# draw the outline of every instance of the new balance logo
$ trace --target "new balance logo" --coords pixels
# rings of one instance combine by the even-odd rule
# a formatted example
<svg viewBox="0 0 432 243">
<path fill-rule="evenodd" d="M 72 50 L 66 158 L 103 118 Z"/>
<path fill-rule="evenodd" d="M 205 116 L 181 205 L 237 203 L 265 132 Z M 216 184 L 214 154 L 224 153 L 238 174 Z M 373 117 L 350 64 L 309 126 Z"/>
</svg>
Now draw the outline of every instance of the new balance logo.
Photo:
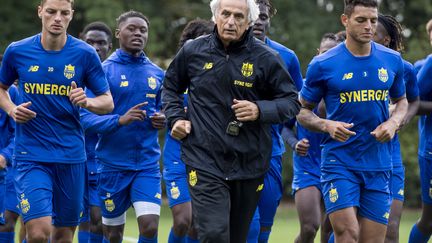
<svg viewBox="0 0 432 243">
<path fill-rule="evenodd" d="M 348 80 L 353 78 L 353 73 L 352 72 L 350 73 L 345 73 L 342 79 L 343 80 Z"/>
</svg>

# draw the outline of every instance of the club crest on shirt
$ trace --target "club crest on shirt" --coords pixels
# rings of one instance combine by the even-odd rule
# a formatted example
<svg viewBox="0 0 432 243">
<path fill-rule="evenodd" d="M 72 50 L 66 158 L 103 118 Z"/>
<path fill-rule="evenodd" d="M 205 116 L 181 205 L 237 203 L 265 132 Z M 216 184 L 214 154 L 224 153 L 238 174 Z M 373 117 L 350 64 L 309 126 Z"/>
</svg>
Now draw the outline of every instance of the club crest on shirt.
<svg viewBox="0 0 432 243">
<path fill-rule="evenodd" d="M 24 194 L 21 194 L 20 205 L 21 212 L 24 214 L 27 214 L 30 209 L 30 204 L 27 198 L 26 199 Z"/>
<path fill-rule="evenodd" d="M 384 83 L 388 81 L 389 76 L 388 75 L 387 69 L 381 68 L 379 69 L 378 70 L 378 77 L 380 81 L 384 82 Z"/>
<path fill-rule="evenodd" d="M 148 85 L 152 90 L 153 88 L 153 90 L 157 88 L 157 83 L 155 78 L 153 77 L 149 77 L 148 80 Z"/>
<path fill-rule="evenodd" d="M 107 211 L 111 212 L 115 209 L 115 205 L 112 199 L 106 199 L 105 202 L 105 207 L 107 210 Z"/>
<path fill-rule="evenodd" d="M 69 65 L 65 65 L 64 74 L 64 76 L 68 79 L 70 79 L 74 77 L 75 75 L 75 66 L 72 66 L 70 63 Z"/>
<path fill-rule="evenodd" d="M 192 187 L 196 185 L 197 181 L 197 174 L 195 170 L 191 170 L 189 174 L 189 183 Z"/>
<path fill-rule="evenodd" d="M 338 193 L 336 188 L 331 188 L 329 192 L 329 196 L 330 202 L 335 203 L 338 199 Z"/>
<path fill-rule="evenodd" d="M 241 71 L 243 76 L 245 77 L 249 77 L 252 76 L 253 72 L 253 64 L 249 63 L 243 63 Z"/>
<path fill-rule="evenodd" d="M 175 185 L 175 182 L 172 182 L 171 186 L 173 187 L 170 190 L 171 198 L 176 199 L 178 199 L 180 195 L 180 191 L 178 187 L 178 186 Z"/>
</svg>

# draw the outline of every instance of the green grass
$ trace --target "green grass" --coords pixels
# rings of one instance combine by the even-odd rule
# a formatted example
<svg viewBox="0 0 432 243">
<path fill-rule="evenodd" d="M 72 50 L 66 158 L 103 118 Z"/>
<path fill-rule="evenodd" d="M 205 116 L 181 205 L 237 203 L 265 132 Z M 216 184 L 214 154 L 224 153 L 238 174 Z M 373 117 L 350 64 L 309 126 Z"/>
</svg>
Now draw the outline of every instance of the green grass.
<svg viewBox="0 0 432 243">
<path fill-rule="evenodd" d="M 270 239 L 270 243 L 279 243 L 294 242 L 294 240 L 299 231 L 299 225 L 296 211 L 293 204 L 283 203 L 278 209 Z M 403 214 L 400 227 L 400 242 L 407 242 L 409 233 L 412 226 L 416 221 L 420 214 L 419 210 L 406 209 Z M 165 205 L 163 205 L 159 225 L 159 236 L 158 238 L 161 243 L 167 242 L 169 232 L 172 222 L 170 209 Z M 123 243 L 133 242 L 137 242 L 138 232 L 137 224 L 134 211 L 130 209 L 127 214 L 127 220 Z M 314 242 L 319 242 L 318 237 Z M 73 242 L 77 242 L 76 238 Z"/>
</svg>

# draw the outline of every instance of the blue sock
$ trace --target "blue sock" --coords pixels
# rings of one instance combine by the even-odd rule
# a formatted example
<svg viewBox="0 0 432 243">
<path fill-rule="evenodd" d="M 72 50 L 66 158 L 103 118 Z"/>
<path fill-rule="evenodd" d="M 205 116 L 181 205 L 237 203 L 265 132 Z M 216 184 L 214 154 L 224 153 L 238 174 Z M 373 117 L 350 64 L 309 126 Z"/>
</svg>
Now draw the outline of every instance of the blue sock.
<svg viewBox="0 0 432 243">
<path fill-rule="evenodd" d="M 21 242 L 23 243 L 27 243 L 26 239 L 25 239 Z"/>
<path fill-rule="evenodd" d="M 90 239 L 90 233 L 87 231 L 78 231 L 78 242 L 81 243 L 88 243 Z"/>
<path fill-rule="evenodd" d="M 14 241 L 15 233 L 13 232 L 0 232 L 0 242 L 9 243 L 14 243 Z"/>
<path fill-rule="evenodd" d="M 262 231 L 264 232 L 260 232 L 259 235 L 258 242 L 261 243 L 266 243 L 268 242 L 271 231 Z"/>
<path fill-rule="evenodd" d="M 425 235 L 418 229 L 417 224 L 414 224 L 412 228 L 410 233 L 408 242 L 411 243 L 427 243 L 430 237 L 430 235 Z"/>
<path fill-rule="evenodd" d="M 335 241 L 334 237 L 334 233 L 332 232 L 330 235 L 328 242 L 329 243 L 334 243 Z"/>
<path fill-rule="evenodd" d="M 101 242 L 106 243 L 110 243 L 109 240 L 104 237 L 103 236 L 103 241 Z"/>
<path fill-rule="evenodd" d="M 199 240 L 197 239 L 193 239 L 188 236 L 186 236 L 186 238 L 185 243 L 199 243 Z"/>
<path fill-rule="evenodd" d="M 258 242 L 258 238 L 260 231 L 260 224 L 259 219 L 257 220 L 256 221 L 254 217 L 250 224 L 249 231 L 247 239 L 247 243 L 256 243 Z"/>
<path fill-rule="evenodd" d="M 184 243 L 185 241 L 185 237 L 182 237 L 176 236 L 173 230 L 173 229 L 172 227 L 169 234 L 168 243 Z"/>
<path fill-rule="evenodd" d="M 101 234 L 95 234 L 90 232 L 89 235 L 90 235 L 89 242 L 92 243 L 103 243 L 103 235 Z"/>
<path fill-rule="evenodd" d="M 138 243 L 157 243 L 157 235 L 153 238 L 147 238 L 143 236 L 139 236 L 139 240 Z"/>
</svg>

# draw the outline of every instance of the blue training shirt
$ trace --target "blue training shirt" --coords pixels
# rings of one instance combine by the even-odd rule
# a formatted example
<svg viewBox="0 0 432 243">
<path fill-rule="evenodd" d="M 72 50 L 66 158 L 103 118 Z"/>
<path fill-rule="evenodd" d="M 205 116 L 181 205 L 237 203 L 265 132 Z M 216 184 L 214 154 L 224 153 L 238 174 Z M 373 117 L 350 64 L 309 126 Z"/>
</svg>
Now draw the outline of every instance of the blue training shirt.
<svg viewBox="0 0 432 243">
<path fill-rule="evenodd" d="M 422 115 L 419 120 L 419 147 L 418 154 L 423 157 L 431 159 L 432 157 L 432 115 Z M 432 55 L 429 55 L 425 61 L 423 66 L 417 75 L 419 92 L 420 94 L 420 99 L 424 101 L 432 101 Z"/>
<path fill-rule="evenodd" d="M 14 140 L 15 136 L 15 123 L 12 117 L 8 116 L 6 112 L 0 109 L 0 153 L 6 160 L 8 167 L 12 165 L 12 157 L 15 144 Z M 16 85 L 9 86 L 8 92 L 12 101 L 14 102 L 18 102 L 18 91 Z M 3 175 L 5 174 L 6 170 L 0 170 L 0 174 Z"/>
<path fill-rule="evenodd" d="M 417 100 L 419 96 L 419 90 L 417 84 L 416 70 L 415 69 L 413 65 L 405 60 L 403 60 L 404 62 L 404 80 L 406 91 L 406 95 L 407 99 L 409 102 Z M 392 140 L 392 163 L 394 168 L 403 166 L 401 152 L 400 147 L 400 143 L 399 139 L 398 134 L 395 134 L 394 138 Z"/>
<path fill-rule="evenodd" d="M 315 57 L 309 65 L 304 86 L 301 91 L 301 97 L 307 101 L 318 104 L 320 100 L 324 98 L 327 114 L 326 119 L 355 124 L 351 130 L 357 133 L 347 141 L 342 143 L 331 138 L 328 134 L 324 134 L 322 156 L 322 168 L 345 167 L 353 170 L 368 171 L 391 170 L 391 143 L 379 143 L 370 133 L 389 118 L 388 106 L 389 102 L 388 96 L 398 98 L 405 96 L 405 88 L 403 80 L 403 63 L 400 54 L 381 45 L 371 42 L 371 54 L 363 57 L 356 57 L 347 49 L 346 44 L 342 43 L 323 54 Z"/>
<path fill-rule="evenodd" d="M 303 84 L 303 80 L 301 75 L 300 64 L 295 52 L 279 43 L 272 40 L 266 37 L 265 42 L 268 46 L 278 52 L 284 63 L 296 86 L 297 90 L 300 90 Z M 271 126 L 272 146 L 272 156 L 277 156 L 281 155 L 285 152 L 285 148 L 283 140 L 281 134 L 283 128 L 283 124 L 275 124 Z"/>
<path fill-rule="evenodd" d="M 106 74 L 109 84 L 115 107 L 111 114 L 100 116 L 90 113 L 84 109 L 81 110 L 81 118 L 86 131 L 99 133 L 99 140 L 96 149 L 96 156 L 98 161 L 105 170 L 142 170 L 146 169 L 159 168 L 160 149 L 158 141 L 158 130 L 152 126 L 150 118 L 154 113 L 161 110 L 161 87 L 164 76 L 164 71 L 150 61 L 143 52 L 139 57 L 134 57 L 118 48 L 109 58 L 103 62 L 103 68 Z M 147 117 L 142 123 L 137 121 L 125 126 L 118 125 L 119 117 L 124 114 L 131 108 L 136 105 L 146 101 L 149 103 L 141 109 L 146 109 Z"/>
<path fill-rule="evenodd" d="M 17 78 L 19 82 L 19 92 L 21 102 L 32 102 L 30 109 L 38 114 L 35 118 L 23 124 L 16 124 L 16 145 L 14 154 L 17 161 L 29 161 L 53 163 L 81 163 L 85 161 L 84 137 L 82 128 L 79 119 L 79 108 L 71 103 L 68 96 L 71 88 L 71 82 L 75 81 L 78 87 L 86 87 L 93 91 L 96 95 L 100 95 L 108 91 L 109 89 L 99 58 L 94 48 L 82 41 L 68 35 L 65 45 L 61 51 L 48 51 L 43 48 L 41 42 L 41 34 L 36 35 L 13 43 L 6 49 L 0 73 L 0 82 L 9 87 Z"/>
</svg>

